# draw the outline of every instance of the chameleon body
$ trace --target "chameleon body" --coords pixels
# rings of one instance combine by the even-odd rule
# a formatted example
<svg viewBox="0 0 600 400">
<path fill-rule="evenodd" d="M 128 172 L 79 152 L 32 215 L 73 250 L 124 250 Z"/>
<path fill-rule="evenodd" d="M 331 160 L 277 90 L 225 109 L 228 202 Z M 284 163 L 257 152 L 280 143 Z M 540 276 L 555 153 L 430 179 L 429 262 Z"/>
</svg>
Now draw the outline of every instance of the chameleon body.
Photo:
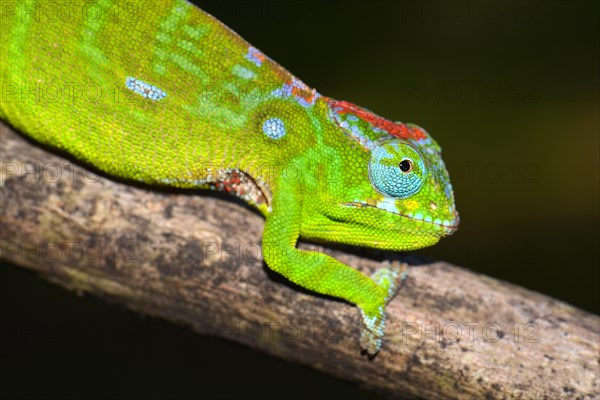
<svg viewBox="0 0 600 400">
<path fill-rule="evenodd" d="M 381 347 L 385 318 L 384 308 L 398 287 L 398 270 L 382 267 L 371 278 L 323 253 L 296 249 L 298 237 L 396 251 L 412 250 L 435 244 L 441 237 L 453 233 L 459 223 L 452 190 L 439 146 L 422 127 L 384 119 L 361 107 L 319 94 L 208 14 L 182 0 L 165 0 L 138 3 L 104 0 L 93 3 L 64 2 L 48 2 L 27 0 L 2 5 L 1 84 L 0 117 L 37 141 L 62 149 L 114 176 L 151 184 L 227 191 L 248 201 L 266 217 L 263 239 L 263 255 L 267 266 L 299 285 L 316 292 L 345 299 L 359 307 L 363 325 L 361 345 L 370 354 L 376 354 Z"/>
</svg>

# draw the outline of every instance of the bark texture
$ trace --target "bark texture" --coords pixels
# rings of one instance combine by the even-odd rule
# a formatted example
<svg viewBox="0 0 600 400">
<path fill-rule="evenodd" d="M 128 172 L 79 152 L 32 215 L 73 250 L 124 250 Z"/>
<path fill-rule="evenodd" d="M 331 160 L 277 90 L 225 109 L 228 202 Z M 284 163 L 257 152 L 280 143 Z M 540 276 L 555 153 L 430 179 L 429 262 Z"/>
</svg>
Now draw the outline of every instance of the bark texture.
<svg viewBox="0 0 600 400">
<path fill-rule="evenodd" d="M 388 320 L 383 350 L 372 360 L 358 350 L 359 322 L 357 310 L 346 303 L 308 293 L 266 269 L 259 254 L 263 219 L 248 208 L 219 196 L 200 196 L 192 192 L 158 190 L 111 180 L 43 148 L 0 125 L 1 192 L 0 227 L 1 259 L 33 270 L 59 285 L 123 304 L 136 311 L 183 324 L 200 333 L 221 336 L 359 384 L 393 398 L 462 399 L 482 398 L 569 399 L 593 399 L 598 397 L 600 319 L 558 300 L 442 262 L 421 263 L 413 259 L 407 283 L 388 307 Z M 369 274 L 381 264 L 378 260 L 362 258 L 346 250 L 319 249 Z M 398 255 L 370 252 L 381 259 Z"/>
</svg>

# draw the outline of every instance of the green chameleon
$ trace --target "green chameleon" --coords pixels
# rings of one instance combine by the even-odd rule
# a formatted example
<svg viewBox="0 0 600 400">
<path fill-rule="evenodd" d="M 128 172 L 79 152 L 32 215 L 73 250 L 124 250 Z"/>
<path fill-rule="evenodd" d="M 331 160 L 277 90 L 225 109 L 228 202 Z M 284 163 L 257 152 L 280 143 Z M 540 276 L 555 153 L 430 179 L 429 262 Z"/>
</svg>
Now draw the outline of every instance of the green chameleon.
<svg viewBox="0 0 600 400">
<path fill-rule="evenodd" d="M 227 191 L 255 206 L 266 218 L 263 239 L 263 258 L 270 268 L 306 289 L 347 300 L 360 308 L 363 325 L 360 344 L 367 353 L 374 356 L 381 347 L 385 321 L 384 307 L 400 285 L 399 268 L 383 267 L 370 277 L 323 253 L 296 249 L 298 238 L 398 251 L 411 250 L 431 245 L 457 229 L 458 221 L 451 184 L 438 145 L 422 127 L 386 120 L 361 107 L 319 94 L 207 13 L 182 0 L 143 2 L 100 0 L 94 3 L 25 1 L 1 3 L 0 75 L 1 79 L 0 117 L 40 142 L 62 149 L 114 176 L 151 184 Z"/>
</svg>

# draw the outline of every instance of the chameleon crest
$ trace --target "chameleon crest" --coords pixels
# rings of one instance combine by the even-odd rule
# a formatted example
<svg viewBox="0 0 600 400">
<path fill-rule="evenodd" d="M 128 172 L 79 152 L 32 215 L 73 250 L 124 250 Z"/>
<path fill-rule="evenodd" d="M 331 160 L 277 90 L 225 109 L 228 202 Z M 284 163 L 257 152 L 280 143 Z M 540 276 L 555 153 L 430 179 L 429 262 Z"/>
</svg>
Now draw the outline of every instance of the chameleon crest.
<svg viewBox="0 0 600 400">
<path fill-rule="evenodd" d="M 93 2 L 95 14 L 91 19 L 87 3 L 65 2 L 69 19 L 43 19 L 44 1 L 13 2 L 2 9 L 0 117 L 36 140 L 68 152 L 114 176 L 156 185 L 221 190 L 243 198 L 264 214 L 263 255 L 267 266 L 299 285 L 313 291 L 345 299 L 359 307 L 363 328 L 360 344 L 371 355 L 381 348 L 385 321 L 384 305 L 395 295 L 401 276 L 399 269 L 383 267 L 370 277 L 323 253 L 296 249 L 297 239 L 302 238 L 392 250 L 411 250 L 431 245 L 455 230 L 458 222 L 452 190 L 439 146 L 425 130 L 415 125 L 393 122 L 347 102 L 334 100 L 318 93 L 207 13 L 183 0 L 163 0 L 147 3 L 113 0 Z"/>
</svg>

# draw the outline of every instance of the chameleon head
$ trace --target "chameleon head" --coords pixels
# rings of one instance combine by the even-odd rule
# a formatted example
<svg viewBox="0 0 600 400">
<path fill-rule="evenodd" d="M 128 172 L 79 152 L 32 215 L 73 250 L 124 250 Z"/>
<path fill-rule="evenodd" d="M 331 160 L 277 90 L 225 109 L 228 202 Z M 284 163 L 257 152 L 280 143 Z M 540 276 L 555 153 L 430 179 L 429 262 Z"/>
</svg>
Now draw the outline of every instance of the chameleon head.
<svg viewBox="0 0 600 400">
<path fill-rule="evenodd" d="M 345 216 L 362 227 L 362 232 L 368 232 L 374 247 L 396 250 L 410 250 L 434 244 L 442 237 L 451 234 L 457 229 L 459 217 L 454 204 L 454 196 L 448 173 L 441 156 L 441 148 L 425 130 L 415 125 L 389 121 L 353 104 L 341 101 L 330 100 L 329 104 L 332 118 L 343 131 L 364 150 L 364 154 L 368 161 L 368 168 L 363 174 L 368 176 L 368 180 L 361 176 L 349 177 L 351 183 L 347 185 L 345 207 L 356 211 Z"/>
</svg>

